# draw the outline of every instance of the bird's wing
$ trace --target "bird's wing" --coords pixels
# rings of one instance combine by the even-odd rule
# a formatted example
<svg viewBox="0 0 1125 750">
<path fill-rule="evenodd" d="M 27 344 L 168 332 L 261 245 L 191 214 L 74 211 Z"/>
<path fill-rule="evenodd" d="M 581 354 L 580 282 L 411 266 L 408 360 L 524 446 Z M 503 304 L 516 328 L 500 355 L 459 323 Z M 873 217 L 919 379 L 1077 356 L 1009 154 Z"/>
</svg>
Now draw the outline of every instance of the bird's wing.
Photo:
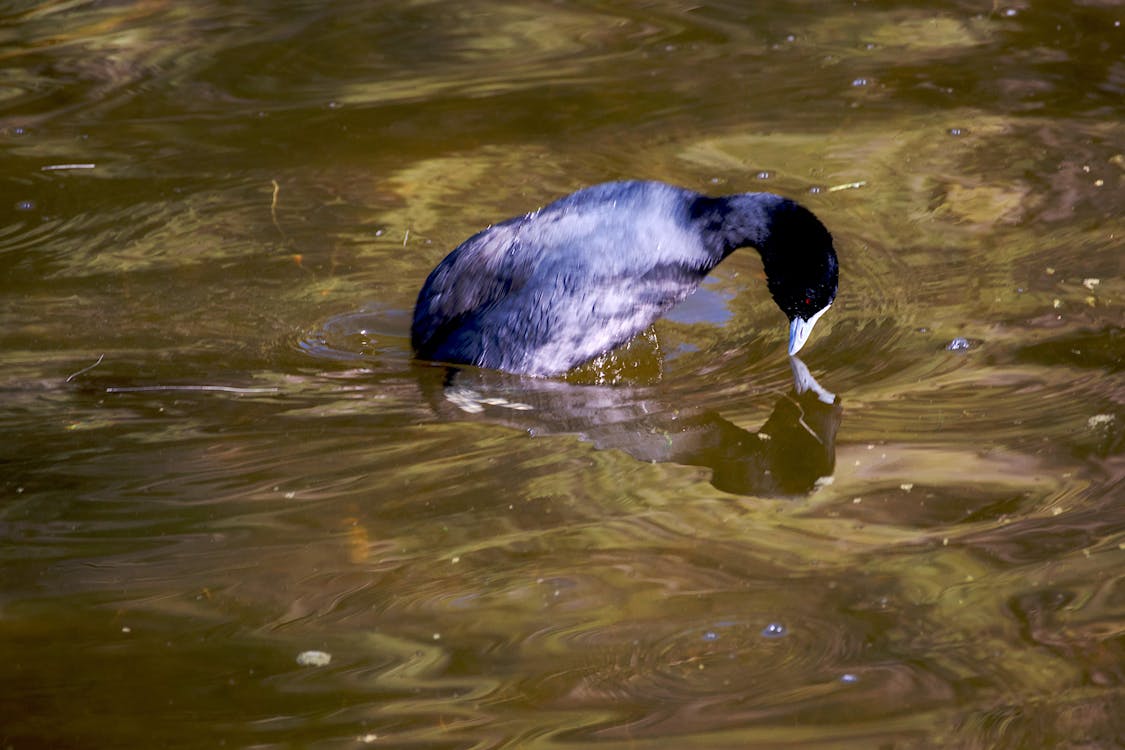
<svg viewBox="0 0 1125 750">
<path fill-rule="evenodd" d="M 447 332 L 456 328 L 465 317 L 488 308 L 525 284 L 533 269 L 518 252 L 518 222 L 506 222 L 486 229 L 465 241 L 435 268 L 420 291 L 413 318 L 412 337 L 415 350 L 424 351 L 439 344 Z"/>
</svg>

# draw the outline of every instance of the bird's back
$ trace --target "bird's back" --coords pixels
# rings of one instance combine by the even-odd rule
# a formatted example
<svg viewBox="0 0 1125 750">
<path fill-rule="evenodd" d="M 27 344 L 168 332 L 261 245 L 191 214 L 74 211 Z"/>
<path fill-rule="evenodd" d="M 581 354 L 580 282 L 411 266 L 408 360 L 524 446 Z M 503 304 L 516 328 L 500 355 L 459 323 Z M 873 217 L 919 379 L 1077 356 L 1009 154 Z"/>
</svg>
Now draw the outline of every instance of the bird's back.
<svg viewBox="0 0 1125 750">
<path fill-rule="evenodd" d="M 431 274 L 419 295 L 412 333 L 415 348 L 421 357 L 531 374 L 558 374 L 629 340 L 694 289 L 715 262 L 692 221 L 691 206 L 699 194 L 656 182 L 605 183 L 582 190 L 532 213 L 503 222 L 475 235 L 452 252 Z"/>
</svg>

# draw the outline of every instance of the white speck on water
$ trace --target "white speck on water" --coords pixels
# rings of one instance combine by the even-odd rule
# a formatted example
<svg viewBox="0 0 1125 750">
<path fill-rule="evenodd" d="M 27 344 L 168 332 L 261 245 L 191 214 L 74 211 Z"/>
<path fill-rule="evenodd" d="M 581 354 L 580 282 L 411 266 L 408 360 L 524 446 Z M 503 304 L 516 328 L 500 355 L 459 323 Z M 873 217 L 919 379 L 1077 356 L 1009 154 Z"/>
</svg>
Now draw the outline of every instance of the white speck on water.
<svg viewBox="0 0 1125 750">
<path fill-rule="evenodd" d="M 1082 283 L 1084 287 L 1092 291 L 1100 284 L 1100 279 L 1096 278 L 1085 278 Z"/>
<path fill-rule="evenodd" d="M 1091 430 L 1110 425 L 1115 419 L 1114 415 L 1110 414 L 1098 414 L 1089 418 L 1087 423 L 1089 428 Z"/>
<path fill-rule="evenodd" d="M 950 341 L 946 346 L 946 350 L 951 351 L 965 351 L 970 349 L 971 345 L 968 339 L 961 337 L 957 337 Z"/>
<path fill-rule="evenodd" d="M 760 632 L 763 637 L 772 639 L 784 637 L 788 633 L 787 629 L 783 624 L 777 623 L 770 623 Z"/>
<path fill-rule="evenodd" d="M 332 657 L 329 653 L 316 650 L 309 650 L 299 653 L 296 660 L 298 665 L 319 667 L 326 666 L 330 663 Z"/>
</svg>

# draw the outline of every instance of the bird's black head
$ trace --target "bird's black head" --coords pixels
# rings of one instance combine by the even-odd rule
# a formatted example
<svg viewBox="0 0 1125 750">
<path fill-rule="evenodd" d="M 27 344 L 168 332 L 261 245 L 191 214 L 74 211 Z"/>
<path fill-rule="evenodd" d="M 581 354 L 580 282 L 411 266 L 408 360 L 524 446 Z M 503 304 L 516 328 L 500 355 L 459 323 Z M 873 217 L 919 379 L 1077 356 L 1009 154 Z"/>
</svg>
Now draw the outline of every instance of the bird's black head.
<svg viewBox="0 0 1125 750">
<path fill-rule="evenodd" d="M 838 262 L 830 233 L 813 213 L 793 201 L 783 200 L 771 210 L 768 233 L 760 248 L 769 290 L 774 300 L 790 321 L 789 353 L 794 354 L 802 347 L 818 317 L 834 302 L 838 287 Z"/>
</svg>

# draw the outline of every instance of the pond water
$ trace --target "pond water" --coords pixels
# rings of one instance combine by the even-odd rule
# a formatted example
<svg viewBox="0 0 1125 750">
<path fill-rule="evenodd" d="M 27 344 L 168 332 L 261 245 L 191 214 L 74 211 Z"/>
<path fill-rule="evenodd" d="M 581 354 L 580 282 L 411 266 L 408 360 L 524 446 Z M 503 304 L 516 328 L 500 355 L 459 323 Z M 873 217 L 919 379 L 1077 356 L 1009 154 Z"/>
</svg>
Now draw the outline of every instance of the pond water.
<svg viewBox="0 0 1125 750">
<path fill-rule="evenodd" d="M 538 2 L 54 2 L 4 5 L 0 113 L 2 477 L 0 481 L 0 743 L 3 747 L 864 748 L 1105 748 L 1125 745 L 1125 400 L 1122 251 L 1125 221 L 1125 9 L 1110 1 L 678 3 Z M 842 263 L 841 294 L 796 362 L 785 357 L 785 320 L 767 297 L 756 252 L 734 254 L 693 299 L 622 353 L 564 379 L 534 380 L 413 363 L 408 316 L 427 271 L 469 234 L 591 183 L 624 178 L 660 179 L 714 194 L 768 189 L 801 200 L 832 230 Z"/>
</svg>

